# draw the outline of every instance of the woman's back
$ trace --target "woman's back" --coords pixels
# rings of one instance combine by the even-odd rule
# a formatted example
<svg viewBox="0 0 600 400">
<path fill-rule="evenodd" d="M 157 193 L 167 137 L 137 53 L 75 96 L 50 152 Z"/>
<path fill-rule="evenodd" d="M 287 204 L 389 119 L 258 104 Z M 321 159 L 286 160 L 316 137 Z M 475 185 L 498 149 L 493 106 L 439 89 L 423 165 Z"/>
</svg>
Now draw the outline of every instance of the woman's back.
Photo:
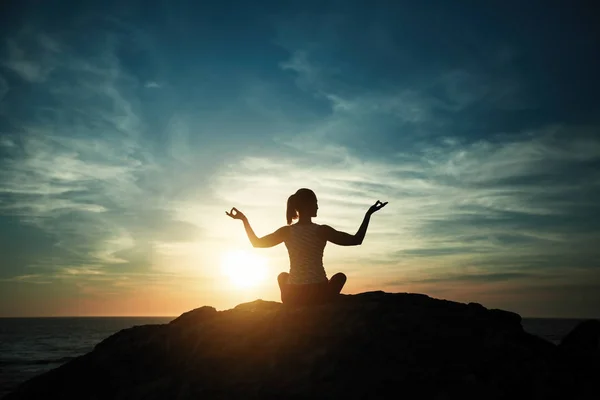
<svg viewBox="0 0 600 400">
<path fill-rule="evenodd" d="M 289 233 L 285 243 L 288 250 L 290 261 L 290 271 L 289 284 L 304 284 L 319 283 L 327 281 L 326 273 L 323 264 L 323 255 L 325 246 L 327 241 L 323 236 L 320 231 L 322 229 L 321 225 L 316 224 L 312 223 L 297 223 L 289 226 Z"/>
</svg>

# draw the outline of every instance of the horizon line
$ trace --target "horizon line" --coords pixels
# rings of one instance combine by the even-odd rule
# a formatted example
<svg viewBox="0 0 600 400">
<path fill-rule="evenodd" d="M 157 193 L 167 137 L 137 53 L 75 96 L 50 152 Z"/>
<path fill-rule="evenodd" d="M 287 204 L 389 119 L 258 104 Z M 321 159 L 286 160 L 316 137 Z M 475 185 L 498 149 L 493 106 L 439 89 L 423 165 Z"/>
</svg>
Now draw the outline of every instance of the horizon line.
<svg viewBox="0 0 600 400">
<path fill-rule="evenodd" d="M 0 319 L 31 319 L 76 318 L 176 318 L 186 313 L 187 312 L 177 315 L 63 315 L 41 316 L 0 316 Z M 539 316 L 523 316 L 517 313 L 522 319 L 560 319 L 583 320 L 600 320 L 600 316 L 596 317 L 579 317 L 575 316 L 567 317 Z M 228 311 L 226 310 L 217 310 L 217 312 L 224 311 Z"/>
</svg>

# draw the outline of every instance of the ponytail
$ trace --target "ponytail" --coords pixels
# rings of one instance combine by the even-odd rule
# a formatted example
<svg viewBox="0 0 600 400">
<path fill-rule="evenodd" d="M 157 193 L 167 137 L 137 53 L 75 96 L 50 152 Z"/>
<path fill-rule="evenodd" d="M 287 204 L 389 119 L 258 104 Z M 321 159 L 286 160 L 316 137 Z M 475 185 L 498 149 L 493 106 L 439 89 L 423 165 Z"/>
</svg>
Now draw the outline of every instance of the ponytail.
<svg viewBox="0 0 600 400">
<path fill-rule="evenodd" d="M 286 215 L 287 225 L 291 225 L 293 219 L 299 218 L 298 217 L 296 202 L 296 196 L 297 195 L 293 194 L 288 198 L 287 203 Z"/>
<path fill-rule="evenodd" d="M 288 226 L 289 224 L 290 226 L 293 220 L 299 218 L 299 212 L 302 213 L 308 208 L 306 207 L 312 207 L 313 202 L 316 206 L 316 196 L 312 190 L 305 188 L 301 188 L 294 194 L 289 197 L 287 203 L 286 218 Z"/>
</svg>

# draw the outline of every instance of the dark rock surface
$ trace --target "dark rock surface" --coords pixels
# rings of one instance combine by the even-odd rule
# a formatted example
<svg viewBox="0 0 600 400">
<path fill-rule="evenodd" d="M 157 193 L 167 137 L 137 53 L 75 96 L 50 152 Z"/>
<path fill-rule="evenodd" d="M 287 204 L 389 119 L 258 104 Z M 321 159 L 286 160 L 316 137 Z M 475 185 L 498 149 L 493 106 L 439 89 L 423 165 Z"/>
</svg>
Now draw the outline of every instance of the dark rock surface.
<svg viewBox="0 0 600 400">
<path fill-rule="evenodd" d="M 477 303 L 465 304 L 431 298 L 420 294 L 371 292 L 354 295 L 342 295 L 336 303 L 309 308 L 288 308 L 279 303 L 259 300 L 219 312 L 211 307 L 203 307 L 186 313 L 168 324 L 139 326 L 118 332 L 97 345 L 93 351 L 49 372 L 27 381 L 4 399 L 96 399 L 299 398 L 341 398 L 506 399 L 520 397 L 529 399 L 600 398 L 599 387 L 594 378 L 600 376 L 598 341 L 598 321 L 587 321 L 577 328 L 558 347 L 522 330 L 520 315 L 502 310 L 489 310 Z"/>
</svg>

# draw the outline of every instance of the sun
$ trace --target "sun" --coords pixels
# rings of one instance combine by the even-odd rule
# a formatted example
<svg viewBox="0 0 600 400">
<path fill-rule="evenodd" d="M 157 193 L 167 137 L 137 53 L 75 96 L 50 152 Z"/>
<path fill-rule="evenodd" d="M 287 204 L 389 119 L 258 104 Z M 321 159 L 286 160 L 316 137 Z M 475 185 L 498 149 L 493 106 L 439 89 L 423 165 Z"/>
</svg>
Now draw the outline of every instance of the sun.
<svg viewBox="0 0 600 400">
<path fill-rule="evenodd" d="M 265 281 L 267 276 L 267 261 L 265 258 L 249 252 L 248 251 L 229 251 L 223 255 L 221 265 L 223 272 L 236 287 L 243 288 L 248 288 L 256 286 Z"/>
</svg>

